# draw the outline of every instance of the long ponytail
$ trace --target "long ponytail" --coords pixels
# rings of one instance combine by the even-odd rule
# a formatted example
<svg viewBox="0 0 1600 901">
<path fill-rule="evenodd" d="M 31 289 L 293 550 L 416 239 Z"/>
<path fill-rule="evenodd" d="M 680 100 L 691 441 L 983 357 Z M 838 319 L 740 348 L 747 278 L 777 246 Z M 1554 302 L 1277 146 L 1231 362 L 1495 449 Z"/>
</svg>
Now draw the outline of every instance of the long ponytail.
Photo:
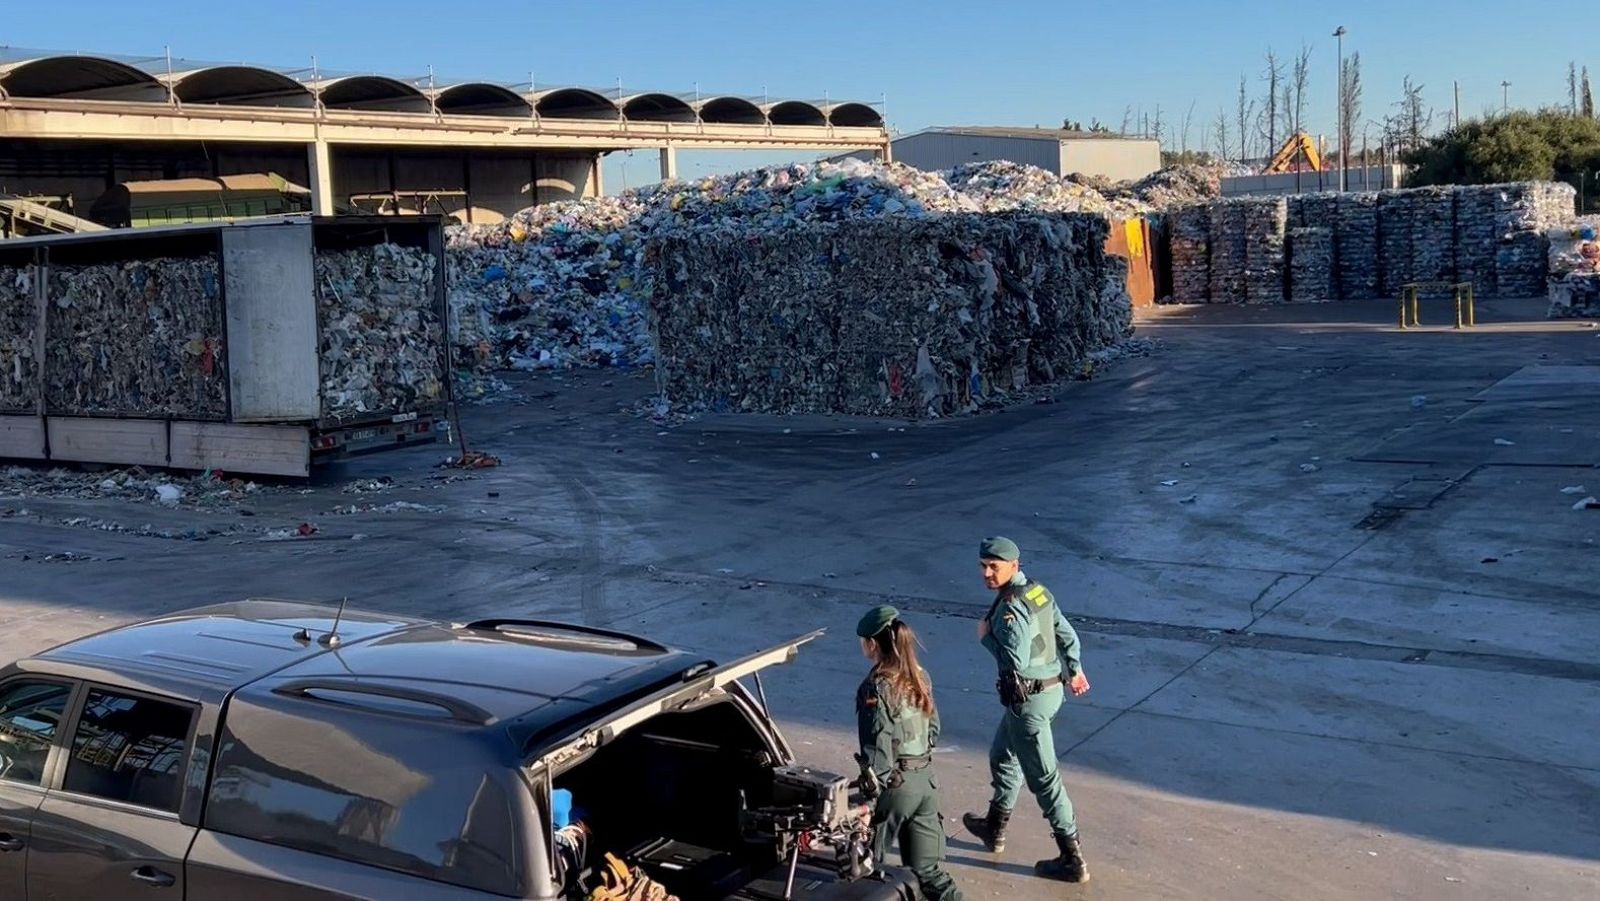
<svg viewBox="0 0 1600 901">
<path fill-rule="evenodd" d="M 878 652 L 874 672 L 886 679 L 895 694 L 926 714 L 931 715 L 935 709 L 929 679 L 919 663 L 916 650 L 918 642 L 913 630 L 901 620 L 897 619 L 872 638 Z"/>
</svg>

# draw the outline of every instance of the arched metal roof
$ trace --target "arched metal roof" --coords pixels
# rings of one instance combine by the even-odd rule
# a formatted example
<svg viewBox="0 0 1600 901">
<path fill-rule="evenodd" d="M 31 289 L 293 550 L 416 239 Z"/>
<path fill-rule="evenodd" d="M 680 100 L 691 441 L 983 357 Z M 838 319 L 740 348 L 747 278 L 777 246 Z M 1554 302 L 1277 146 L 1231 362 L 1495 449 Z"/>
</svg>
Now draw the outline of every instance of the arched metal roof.
<svg viewBox="0 0 1600 901">
<path fill-rule="evenodd" d="M 675 95 L 663 93 L 644 93 L 625 98 L 621 104 L 623 115 L 631 120 L 648 121 L 692 122 L 696 120 L 695 110 L 686 102 Z"/>
<path fill-rule="evenodd" d="M 621 112 L 610 99 L 596 92 L 581 88 L 561 88 L 538 93 L 534 102 L 540 117 L 574 119 L 595 119 L 614 120 L 620 118 Z"/>
<path fill-rule="evenodd" d="M 491 83 L 471 82 L 452 85 L 434 92 L 435 104 L 440 112 L 453 114 L 528 117 L 532 115 L 532 104 L 525 98 L 508 88 Z"/>
<path fill-rule="evenodd" d="M 324 106 L 331 109 L 406 112 L 431 112 L 432 106 L 423 92 L 414 86 L 387 76 L 368 75 L 344 77 L 321 82 L 319 86 L 319 96 Z"/>
<path fill-rule="evenodd" d="M 218 66 L 174 74 L 170 80 L 173 91 L 180 101 L 190 103 L 307 108 L 314 106 L 314 95 L 306 85 L 278 72 L 250 66 Z"/>
<path fill-rule="evenodd" d="M 765 124 L 767 118 L 758 105 L 748 100 L 737 97 L 716 97 L 702 102 L 699 107 L 699 113 L 703 122 L 715 124 Z"/>
<path fill-rule="evenodd" d="M 812 104 L 801 101 L 784 101 L 771 105 L 768 110 L 768 118 L 773 125 L 803 126 L 827 126 L 827 118 L 821 109 Z"/>
<path fill-rule="evenodd" d="M 9 95 L 17 97 L 113 100 L 165 101 L 168 93 L 155 77 L 126 63 L 95 56 L 51 56 L 0 64 L 0 86 Z"/>
<path fill-rule="evenodd" d="M 828 112 L 828 119 L 832 125 L 840 127 L 865 127 L 878 128 L 884 125 L 882 115 L 873 107 L 863 103 L 850 102 L 832 106 Z"/>
</svg>

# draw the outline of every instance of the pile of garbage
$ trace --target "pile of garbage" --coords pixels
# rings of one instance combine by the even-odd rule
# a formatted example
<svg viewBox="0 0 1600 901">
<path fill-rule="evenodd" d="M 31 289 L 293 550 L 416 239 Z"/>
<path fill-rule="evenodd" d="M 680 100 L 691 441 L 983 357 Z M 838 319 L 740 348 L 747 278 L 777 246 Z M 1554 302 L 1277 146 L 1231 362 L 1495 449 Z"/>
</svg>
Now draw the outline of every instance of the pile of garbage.
<svg viewBox="0 0 1600 901">
<path fill-rule="evenodd" d="M 451 313 L 457 360 L 479 373 L 496 368 L 535 369 L 598 366 L 632 367 L 654 363 L 641 281 L 646 247 L 650 240 L 702 231 L 761 235 L 802 225 L 894 218 L 915 220 L 948 215 L 1018 211 L 1049 213 L 1085 212 L 1114 217 L 1132 216 L 1216 194 L 1217 174 L 1197 167 L 1158 173 L 1140 182 L 1098 189 L 1077 178 L 1059 178 L 1041 169 L 1008 162 L 975 163 L 946 172 L 929 172 L 898 164 L 848 159 L 772 167 L 689 182 L 666 182 L 611 197 L 547 204 L 524 210 L 502 224 L 453 226 L 448 235 Z"/>
<path fill-rule="evenodd" d="M 832 413 L 919 418 L 969 412 L 1037 386 L 1073 377 L 1093 362 L 1092 355 L 1132 335 L 1125 260 L 1104 253 L 1110 224 L 1101 215 L 1013 213 L 796 224 L 783 230 L 703 230 L 663 237 L 652 245 L 646 290 L 651 300 L 651 324 L 661 357 L 655 371 L 664 401 L 679 409 L 717 412 Z"/>
<path fill-rule="evenodd" d="M 49 410 L 63 414 L 220 419 L 226 411 L 226 376 L 218 260 L 213 253 L 196 257 L 164 257 L 113 263 L 53 266 L 49 269 L 44 388 Z"/>
<path fill-rule="evenodd" d="M 438 260 L 427 250 L 386 243 L 346 250 L 318 252 L 314 262 L 320 332 L 321 405 L 323 418 L 336 419 L 372 413 L 396 413 L 441 402 L 444 390 L 443 323 L 434 302 Z"/>
<path fill-rule="evenodd" d="M 36 371 L 35 343 L 38 319 L 35 300 L 34 275 L 32 267 L 0 267 L 0 413 L 32 413 L 37 409 L 39 386 Z"/>
</svg>

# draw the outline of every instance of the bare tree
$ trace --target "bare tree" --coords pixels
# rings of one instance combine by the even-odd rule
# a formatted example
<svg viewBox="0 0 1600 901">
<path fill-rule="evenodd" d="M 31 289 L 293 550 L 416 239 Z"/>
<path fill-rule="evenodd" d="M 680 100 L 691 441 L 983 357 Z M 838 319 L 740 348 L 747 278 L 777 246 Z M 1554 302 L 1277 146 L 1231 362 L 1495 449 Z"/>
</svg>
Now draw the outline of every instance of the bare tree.
<svg viewBox="0 0 1600 901">
<path fill-rule="evenodd" d="M 1280 90 L 1285 78 L 1283 62 L 1278 59 L 1273 49 L 1269 47 L 1266 52 L 1266 68 L 1262 76 L 1267 85 L 1262 109 L 1263 113 L 1262 123 L 1269 153 L 1275 152 L 1278 145 L 1277 139 L 1279 120 L 1283 112 L 1280 99 Z"/>
<path fill-rule="evenodd" d="M 1394 104 L 1395 112 L 1385 120 L 1385 130 L 1389 144 L 1401 153 L 1415 150 L 1423 144 L 1425 136 L 1432 123 L 1434 112 L 1426 107 L 1422 95 L 1423 85 L 1414 83 L 1408 75 L 1403 78 L 1402 98 Z"/>
<path fill-rule="evenodd" d="M 1157 142 L 1158 146 L 1163 144 L 1163 133 L 1162 110 L 1158 103 L 1155 109 L 1151 134 Z"/>
<path fill-rule="evenodd" d="M 1119 134 L 1126 135 L 1130 134 L 1131 122 L 1133 115 L 1133 108 L 1131 104 L 1125 107 Z"/>
<path fill-rule="evenodd" d="M 1250 125 L 1255 113 L 1255 103 L 1249 99 L 1248 92 L 1247 79 L 1245 75 L 1241 75 L 1237 103 L 1237 121 L 1240 146 L 1239 160 L 1243 162 L 1249 159 L 1250 141 L 1249 142 Z"/>
<path fill-rule="evenodd" d="M 1569 111 L 1575 117 L 1579 112 L 1578 98 L 1578 77 L 1576 63 L 1569 61 L 1567 77 L 1567 83 L 1569 99 Z"/>
<path fill-rule="evenodd" d="M 1354 146 L 1358 123 L 1362 113 L 1362 87 L 1360 71 L 1360 53 L 1356 52 L 1344 60 L 1339 85 L 1340 122 L 1339 147 L 1341 166 L 1345 165 L 1344 161 L 1348 160 Z"/>
<path fill-rule="evenodd" d="M 1181 120 L 1180 147 L 1180 152 L 1187 153 L 1188 149 L 1188 143 L 1196 102 L 1192 100 L 1189 108 Z"/>
<path fill-rule="evenodd" d="M 1580 114 L 1586 118 L 1594 119 L 1595 113 L 1594 104 L 1586 65 L 1582 70 L 1581 85 Z"/>
<path fill-rule="evenodd" d="M 1229 138 L 1229 120 L 1225 108 L 1219 107 L 1216 119 L 1213 124 L 1213 130 L 1217 148 L 1217 155 L 1219 159 L 1226 159 L 1230 151 Z"/>
<path fill-rule="evenodd" d="M 1294 63 L 1292 77 L 1293 92 L 1291 129 L 1294 133 L 1304 130 L 1305 124 L 1304 118 L 1311 60 L 1311 47 L 1303 43 L 1301 51 Z"/>
</svg>

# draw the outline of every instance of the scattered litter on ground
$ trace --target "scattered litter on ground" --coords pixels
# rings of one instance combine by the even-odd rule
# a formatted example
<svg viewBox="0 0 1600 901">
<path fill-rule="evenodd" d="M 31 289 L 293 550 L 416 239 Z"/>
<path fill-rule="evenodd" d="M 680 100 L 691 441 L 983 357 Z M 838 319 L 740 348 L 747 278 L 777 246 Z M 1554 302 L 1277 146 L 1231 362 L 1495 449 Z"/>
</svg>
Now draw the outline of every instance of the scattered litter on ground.
<svg viewBox="0 0 1600 901">
<path fill-rule="evenodd" d="M 1496 438 L 1493 443 L 1497 446 L 1508 447 L 1515 446 L 1515 442 L 1502 438 Z"/>
<path fill-rule="evenodd" d="M 1160 485 L 1164 487 L 1171 487 L 1175 486 L 1179 484 L 1179 480 L 1175 479 L 1171 479 L 1167 480 L 1160 481 Z"/>
<path fill-rule="evenodd" d="M 1593 496 L 1588 496 L 1573 505 L 1573 510 L 1600 509 L 1600 500 Z"/>
<path fill-rule="evenodd" d="M 188 508 L 205 508 L 234 504 L 265 490 L 259 484 L 229 477 L 220 471 L 212 470 L 191 476 L 172 474 L 153 474 L 137 466 L 108 473 L 93 473 L 75 470 L 14 465 L 0 468 L 0 496 L 91 499 L 102 498 Z"/>
<path fill-rule="evenodd" d="M 1575 495 L 1584 494 L 1587 489 L 1583 486 L 1569 486 L 1561 489 L 1561 493 L 1567 495 Z"/>
<path fill-rule="evenodd" d="M 1299 468 L 1302 473 L 1313 473 L 1319 471 L 1320 467 L 1313 463 L 1305 463 L 1300 464 Z"/>
<path fill-rule="evenodd" d="M 1424 395 L 1414 395 L 1411 399 L 1411 405 L 1413 409 L 1422 409 L 1428 404 L 1428 396 Z"/>
</svg>

